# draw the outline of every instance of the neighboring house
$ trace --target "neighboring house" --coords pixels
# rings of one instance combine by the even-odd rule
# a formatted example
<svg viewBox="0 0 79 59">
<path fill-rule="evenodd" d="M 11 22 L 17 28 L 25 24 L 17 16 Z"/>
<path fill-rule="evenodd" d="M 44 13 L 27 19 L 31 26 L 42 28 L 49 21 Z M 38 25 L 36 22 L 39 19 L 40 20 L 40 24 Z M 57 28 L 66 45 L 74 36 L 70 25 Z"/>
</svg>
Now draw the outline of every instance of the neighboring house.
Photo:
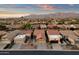
<svg viewBox="0 0 79 59">
<path fill-rule="evenodd" d="M 51 29 L 55 29 L 58 28 L 57 25 L 52 24 L 48 24 L 47 27 L 47 28 Z"/>
<path fill-rule="evenodd" d="M 27 36 L 31 36 L 31 35 L 33 31 L 31 30 L 23 30 L 23 34 L 25 34 Z"/>
<path fill-rule="evenodd" d="M 21 35 L 17 35 L 14 39 L 14 43 L 19 44 L 23 44 L 26 38 L 26 35 L 24 34 L 19 34 Z"/>
<path fill-rule="evenodd" d="M 6 26 L 9 30 L 18 29 L 19 29 L 23 26 L 19 24 L 15 24 L 17 25 L 6 25 Z"/>
<path fill-rule="evenodd" d="M 75 39 L 76 41 L 77 37 L 73 31 L 68 30 L 64 30 L 59 32 L 66 36 L 68 36 L 68 38 L 71 43 L 71 44 L 75 44 Z"/>
<path fill-rule="evenodd" d="M 58 30 L 47 30 L 47 34 L 48 36 L 49 42 L 56 42 L 60 43 L 60 38 L 61 38 L 60 34 Z"/>
<path fill-rule="evenodd" d="M 45 40 L 45 34 L 44 30 L 40 30 L 36 29 L 35 31 L 34 29 L 34 35 L 36 36 L 36 40 L 41 40 L 39 39 L 44 40 Z"/>
<path fill-rule="evenodd" d="M 8 32 L 3 31 L 0 31 L 0 35 L 4 35 Z"/>
<path fill-rule="evenodd" d="M 64 25 L 58 25 L 56 26 L 60 29 L 65 29 Z"/>
<path fill-rule="evenodd" d="M 26 36 L 26 38 L 25 42 L 29 41 L 27 40 L 32 40 L 33 35 L 33 31 L 31 30 L 23 30 L 23 34 L 27 35 Z"/>
<path fill-rule="evenodd" d="M 0 40 L 2 40 L 2 37 L 8 33 L 5 31 L 0 31 Z"/>
<path fill-rule="evenodd" d="M 65 29 L 68 29 L 73 30 L 77 28 L 75 25 L 64 25 Z"/>
<path fill-rule="evenodd" d="M 13 38 L 19 34 L 21 34 L 21 31 L 17 30 L 9 32 L 7 34 L 2 37 L 2 41 L 7 42 L 5 43 L 10 43 L 15 39 Z"/>
<path fill-rule="evenodd" d="M 66 28 L 64 29 L 68 29 L 66 30 L 70 29 L 70 25 L 62 25 Z"/>
<path fill-rule="evenodd" d="M 74 24 L 75 28 L 78 29 L 79 29 L 79 24 Z"/>
<path fill-rule="evenodd" d="M 44 24 L 40 24 L 40 28 L 42 29 L 46 29 L 48 27 Z"/>
<path fill-rule="evenodd" d="M 39 24 L 33 24 L 32 27 L 34 29 L 38 29 L 40 27 Z"/>
<path fill-rule="evenodd" d="M 36 30 L 35 29 L 34 34 L 36 37 L 36 43 L 37 49 L 47 49 L 46 39 L 45 35 L 45 31 L 43 30 Z"/>
</svg>

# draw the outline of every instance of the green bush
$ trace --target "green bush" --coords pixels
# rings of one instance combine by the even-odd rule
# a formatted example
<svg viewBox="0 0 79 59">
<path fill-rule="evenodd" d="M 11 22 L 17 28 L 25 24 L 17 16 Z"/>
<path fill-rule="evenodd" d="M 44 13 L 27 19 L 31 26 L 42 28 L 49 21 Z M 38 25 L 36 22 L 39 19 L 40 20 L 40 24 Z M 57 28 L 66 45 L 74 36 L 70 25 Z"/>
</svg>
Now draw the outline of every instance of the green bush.
<svg viewBox="0 0 79 59">
<path fill-rule="evenodd" d="M 28 23 L 29 24 L 23 24 L 22 28 L 25 29 L 31 29 L 32 27 L 32 25 Z"/>
<path fill-rule="evenodd" d="M 6 26 L 5 25 L 1 25 L 0 23 L 0 30 L 6 30 Z"/>
</svg>

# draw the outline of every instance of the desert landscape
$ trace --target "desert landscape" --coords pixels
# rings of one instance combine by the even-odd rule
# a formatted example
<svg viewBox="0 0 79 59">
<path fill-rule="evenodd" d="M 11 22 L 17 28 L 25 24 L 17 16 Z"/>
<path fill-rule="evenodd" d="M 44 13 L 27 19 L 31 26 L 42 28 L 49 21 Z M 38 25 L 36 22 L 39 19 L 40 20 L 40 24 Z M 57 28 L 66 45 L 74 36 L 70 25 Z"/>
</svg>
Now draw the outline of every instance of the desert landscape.
<svg viewBox="0 0 79 59">
<path fill-rule="evenodd" d="M 20 5 L 21 4 L 8 5 L 2 4 L 4 5 L 0 5 L 0 12 L 1 10 L 0 15 L 0 48 L 1 52 L 3 50 L 8 50 L 12 51 L 13 50 L 44 50 L 51 51 L 49 50 L 54 51 L 78 51 L 79 49 L 79 9 L 79 5 L 73 5 L 73 6 L 66 4 L 62 5 L 64 4 L 57 5 L 56 3 L 55 5 L 51 4 L 40 4 L 42 5 L 38 4 L 36 5 L 28 4 L 30 5 L 26 4 Z"/>
</svg>

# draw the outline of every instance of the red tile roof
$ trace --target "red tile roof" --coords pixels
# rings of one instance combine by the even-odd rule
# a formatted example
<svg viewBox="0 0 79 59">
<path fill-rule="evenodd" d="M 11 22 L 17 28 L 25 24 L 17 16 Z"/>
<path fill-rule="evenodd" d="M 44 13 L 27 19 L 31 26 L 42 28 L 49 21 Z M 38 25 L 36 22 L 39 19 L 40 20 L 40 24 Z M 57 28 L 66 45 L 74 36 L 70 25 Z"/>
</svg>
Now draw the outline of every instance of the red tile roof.
<svg viewBox="0 0 79 59">
<path fill-rule="evenodd" d="M 45 35 L 44 30 L 35 30 L 34 33 L 35 36 L 36 34 L 36 39 L 41 39 L 45 38 Z"/>
<path fill-rule="evenodd" d="M 23 30 L 24 35 L 25 34 L 27 34 L 31 35 L 32 34 L 32 30 Z"/>
<path fill-rule="evenodd" d="M 57 25 L 57 27 L 65 27 L 62 25 Z"/>
<path fill-rule="evenodd" d="M 60 32 L 57 30 L 47 30 L 47 34 L 50 35 L 58 35 Z"/>
<path fill-rule="evenodd" d="M 52 28 L 57 25 L 50 24 L 46 27 L 51 28 Z"/>
</svg>

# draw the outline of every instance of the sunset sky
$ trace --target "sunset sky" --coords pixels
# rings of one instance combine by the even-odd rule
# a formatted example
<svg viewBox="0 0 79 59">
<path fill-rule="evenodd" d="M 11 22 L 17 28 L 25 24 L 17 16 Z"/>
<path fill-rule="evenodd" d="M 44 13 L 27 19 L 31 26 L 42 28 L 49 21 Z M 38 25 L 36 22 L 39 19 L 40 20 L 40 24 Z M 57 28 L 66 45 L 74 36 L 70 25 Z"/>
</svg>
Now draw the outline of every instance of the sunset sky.
<svg viewBox="0 0 79 59">
<path fill-rule="evenodd" d="M 0 4 L 0 17 L 15 17 L 24 15 L 37 14 L 43 14 L 54 13 L 58 13 L 63 12 L 61 13 L 65 12 L 63 13 L 68 12 L 74 12 L 79 13 L 79 5 L 77 4 L 72 5 L 74 4 Z"/>
</svg>

